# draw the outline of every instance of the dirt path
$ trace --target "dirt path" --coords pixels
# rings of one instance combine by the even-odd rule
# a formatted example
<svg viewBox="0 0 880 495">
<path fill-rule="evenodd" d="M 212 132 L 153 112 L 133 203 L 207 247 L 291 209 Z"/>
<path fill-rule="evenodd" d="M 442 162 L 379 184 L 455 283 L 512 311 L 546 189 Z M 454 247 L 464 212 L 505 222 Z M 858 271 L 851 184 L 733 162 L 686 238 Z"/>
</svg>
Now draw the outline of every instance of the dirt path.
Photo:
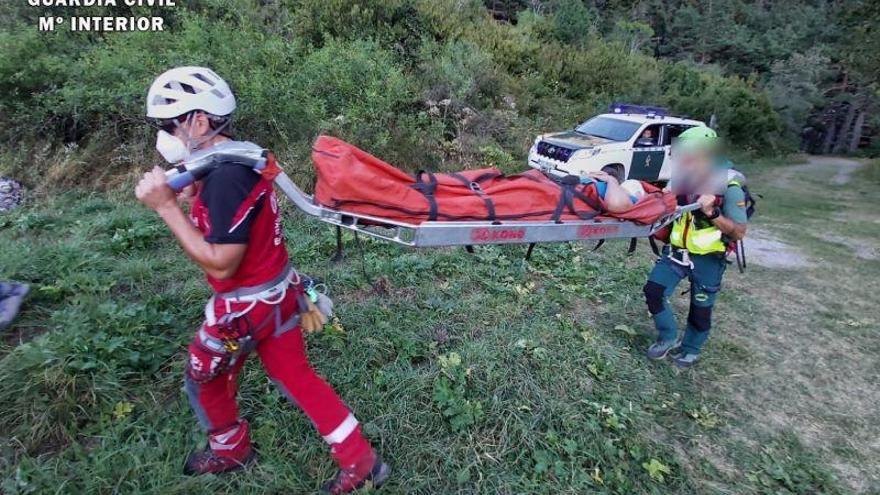
<svg viewBox="0 0 880 495">
<path fill-rule="evenodd" d="M 811 156 L 808 158 L 810 166 L 823 168 L 834 167 L 838 168 L 835 174 L 831 179 L 831 183 L 835 185 L 844 185 L 850 182 L 853 173 L 861 167 L 862 163 L 854 160 L 830 156 Z"/>
<path fill-rule="evenodd" d="M 753 265 L 745 277 L 730 277 L 730 287 L 741 294 L 719 316 L 731 325 L 736 321 L 739 331 L 724 336 L 731 344 L 748 350 L 750 356 L 743 364 L 748 372 L 717 383 L 718 393 L 727 396 L 749 419 L 730 432 L 758 445 L 765 438 L 790 433 L 835 471 L 854 493 L 875 493 L 880 486 L 880 448 L 876 404 L 880 403 L 880 388 L 875 384 L 876 370 L 880 368 L 880 349 L 876 337 L 880 323 L 877 313 L 880 266 L 876 257 L 880 228 L 875 220 L 858 214 L 870 210 L 877 199 L 876 186 L 852 179 L 862 164 L 857 161 L 834 157 L 809 157 L 808 163 L 764 169 L 754 175 L 753 185 L 766 194 L 746 240 L 747 254 Z M 737 315 L 737 310 L 750 316 Z"/>
<path fill-rule="evenodd" d="M 859 169 L 863 164 L 858 161 L 839 157 L 829 156 L 813 156 L 811 155 L 807 157 L 807 163 L 787 167 L 780 172 L 774 182 L 774 184 L 782 187 L 788 187 L 795 177 L 804 174 L 823 174 L 830 168 L 836 169 L 835 174 L 830 178 L 830 183 L 834 185 L 843 185 L 849 183 L 854 172 Z"/>
<path fill-rule="evenodd" d="M 795 246 L 784 242 L 760 227 L 751 227 L 747 237 L 744 241 L 746 253 L 746 262 L 756 264 L 766 268 L 783 269 L 796 269 L 808 267 L 811 263 L 803 252 Z"/>
<path fill-rule="evenodd" d="M 774 186 L 790 189 L 802 186 L 804 178 L 830 176 L 826 181 L 833 186 L 842 186 L 850 183 L 853 175 L 863 164 L 855 160 L 831 156 L 807 156 L 807 163 L 788 166 L 777 172 L 772 182 Z M 793 244 L 789 243 L 759 226 L 753 226 L 745 242 L 749 261 L 767 268 L 784 269 L 796 269 L 810 267 L 813 263 L 800 248 Z M 857 244 L 853 245 L 862 259 L 876 259 L 876 253 L 872 248 Z M 846 244 L 846 239 L 827 234 L 819 237 L 828 243 Z"/>
</svg>

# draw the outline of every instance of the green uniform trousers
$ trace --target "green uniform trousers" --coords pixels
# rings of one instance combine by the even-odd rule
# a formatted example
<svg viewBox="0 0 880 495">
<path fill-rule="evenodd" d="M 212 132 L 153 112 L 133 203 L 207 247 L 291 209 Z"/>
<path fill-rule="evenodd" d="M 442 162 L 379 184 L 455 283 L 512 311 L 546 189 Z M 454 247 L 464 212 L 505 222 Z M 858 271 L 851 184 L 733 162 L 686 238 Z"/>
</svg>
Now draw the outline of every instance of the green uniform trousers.
<svg viewBox="0 0 880 495">
<path fill-rule="evenodd" d="M 690 306 L 687 323 L 681 344 L 684 352 L 690 354 L 698 354 L 709 335 L 713 305 L 721 286 L 722 279 L 727 263 L 722 254 L 690 255 L 692 267 L 679 264 L 670 258 L 671 248 L 667 244 L 652 270 L 644 287 L 646 302 L 658 332 L 658 340 L 665 342 L 675 341 L 678 336 L 678 326 L 668 300 L 683 279 L 688 277 L 690 284 Z"/>
</svg>

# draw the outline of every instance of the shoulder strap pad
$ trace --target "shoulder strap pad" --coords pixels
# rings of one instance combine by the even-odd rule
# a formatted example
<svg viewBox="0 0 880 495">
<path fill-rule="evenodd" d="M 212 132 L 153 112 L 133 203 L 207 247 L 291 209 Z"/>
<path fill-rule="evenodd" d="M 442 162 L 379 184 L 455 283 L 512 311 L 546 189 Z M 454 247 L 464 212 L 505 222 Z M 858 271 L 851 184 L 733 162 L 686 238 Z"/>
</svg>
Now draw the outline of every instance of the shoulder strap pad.
<svg viewBox="0 0 880 495">
<path fill-rule="evenodd" d="M 745 176 L 739 171 L 734 168 L 730 168 L 727 173 L 727 178 L 728 186 L 738 186 L 742 187 L 747 185 L 747 181 Z"/>
</svg>

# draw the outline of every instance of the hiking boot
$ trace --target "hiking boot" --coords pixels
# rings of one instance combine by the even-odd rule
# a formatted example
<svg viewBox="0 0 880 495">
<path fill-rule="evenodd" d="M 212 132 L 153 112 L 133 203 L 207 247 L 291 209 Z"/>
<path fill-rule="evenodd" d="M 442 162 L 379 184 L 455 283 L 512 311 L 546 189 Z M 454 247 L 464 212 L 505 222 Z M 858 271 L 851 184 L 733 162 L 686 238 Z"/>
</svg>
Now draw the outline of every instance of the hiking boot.
<svg viewBox="0 0 880 495">
<path fill-rule="evenodd" d="M 391 470 L 390 466 L 382 461 L 381 457 L 374 453 L 369 456 L 372 463 L 359 463 L 347 468 L 340 469 L 332 479 L 328 481 L 323 485 L 321 490 L 323 494 L 336 495 L 349 493 L 362 487 L 369 481 L 374 488 L 380 487 L 387 479 L 390 476 Z"/>
<path fill-rule="evenodd" d="M 191 475 L 205 474 L 209 473 L 216 474 L 240 469 L 253 459 L 255 455 L 249 437 L 249 423 L 245 420 L 238 420 L 235 424 L 208 435 L 209 445 L 204 451 L 191 453 L 184 467 L 184 474 Z M 222 451 L 222 455 L 217 453 Z"/>
<path fill-rule="evenodd" d="M 7 283 L 0 283 L 0 330 L 11 324 L 17 314 L 22 303 L 29 290 L 29 286 L 25 284 Z"/>
<path fill-rule="evenodd" d="M 199 452 L 192 453 L 188 458 L 184 467 L 184 475 L 218 474 L 237 470 L 243 468 L 255 458 L 255 452 L 248 446 L 246 455 L 240 460 L 230 457 L 217 455 L 214 451 L 209 448 Z"/>
<path fill-rule="evenodd" d="M 686 353 L 682 351 L 679 355 L 673 358 L 673 363 L 677 368 L 687 369 L 692 367 L 698 362 L 699 358 L 699 354 Z"/>
<path fill-rule="evenodd" d="M 675 340 L 667 341 L 662 341 L 658 340 L 649 347 L 646 353 L 647 358 L 651 360 L 660 360 L 666 357 L 670 350 L 676 347 L 677 343 Z"/>
</svg>

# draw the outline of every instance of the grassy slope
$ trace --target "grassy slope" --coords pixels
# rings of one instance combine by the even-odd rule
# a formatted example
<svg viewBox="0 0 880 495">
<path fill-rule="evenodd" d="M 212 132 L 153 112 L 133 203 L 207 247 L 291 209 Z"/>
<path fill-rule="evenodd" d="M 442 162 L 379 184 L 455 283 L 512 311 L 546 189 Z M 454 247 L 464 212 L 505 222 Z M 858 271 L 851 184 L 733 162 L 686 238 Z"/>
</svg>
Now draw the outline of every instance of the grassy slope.
<svg viewBox="0 0 880 495">
<path fill-rule="evenodd" d="M 876 393 L 870 381 L 877 371 L 876 317 L 878 262 L 864 260 L 848 249 L 816 238 L 822 232 L 876 244 L 880 226 L 866 208 L 879 200 L 875 187 L 863 182 L 840 203 L 830 201 L 844 187 L 818 188 L 825 170 L 773 184 L 781 169 L 753 167 L 753 181 L 765 196 L 758 221 L 765 230 L 782 221 L 778 236 L 796 242 L 817 265 L 797 272 L 753 268 L 745 277 L 730 271 L 719 305 L 716 331 L 701 367 L 686 374 L 642 359 L 652 329 L 639 290 L 652 261 L 644 245 L 637 256 L 626 257 L 623 244 L 611 244 L 598 254 L 581 245 L 541 246 L 527 264 L 521 247 L 485 248 L 472 257 L 459 250 L 413 251 L 373 242 L 365 243 L 366 268 L 379 290 L 365 283 L 353 242 L 344 265 L 327 266 L 333 247 L 332 230 L 293 213 L 287 217 L 288 246 L 297 265 L 331 284 L 344 329 L 309 337 L 310 353 L 317 368 L 338 388 L 397 471 L 387 493 L 841 493 L 878 490 Z M 186 478 L 178 474 L 186 452 L 204 442 L 180 390 L 182 351 L 197 324 L 206 288 L 154 218 L 125 195 L 109 198 L 67 192 L 0 218 L 0 279 L 30 280 L 35 290 L 18 323 L 4 334 L 0 355 L 0 490 L 5 493 L 298 493 L 312 491 L 333 470 L 326 451 L 306 419 L 287 405 L 254 360 L 243 375 L 241 402 L 260 448 L 261 462 L 247 472 L 221 477 Z M 646 469 L 653 459 L 670 469 L 662 481 Z M 811 200 L 795 193 L 802 189 L 817 192 Z"/>
</svg>

